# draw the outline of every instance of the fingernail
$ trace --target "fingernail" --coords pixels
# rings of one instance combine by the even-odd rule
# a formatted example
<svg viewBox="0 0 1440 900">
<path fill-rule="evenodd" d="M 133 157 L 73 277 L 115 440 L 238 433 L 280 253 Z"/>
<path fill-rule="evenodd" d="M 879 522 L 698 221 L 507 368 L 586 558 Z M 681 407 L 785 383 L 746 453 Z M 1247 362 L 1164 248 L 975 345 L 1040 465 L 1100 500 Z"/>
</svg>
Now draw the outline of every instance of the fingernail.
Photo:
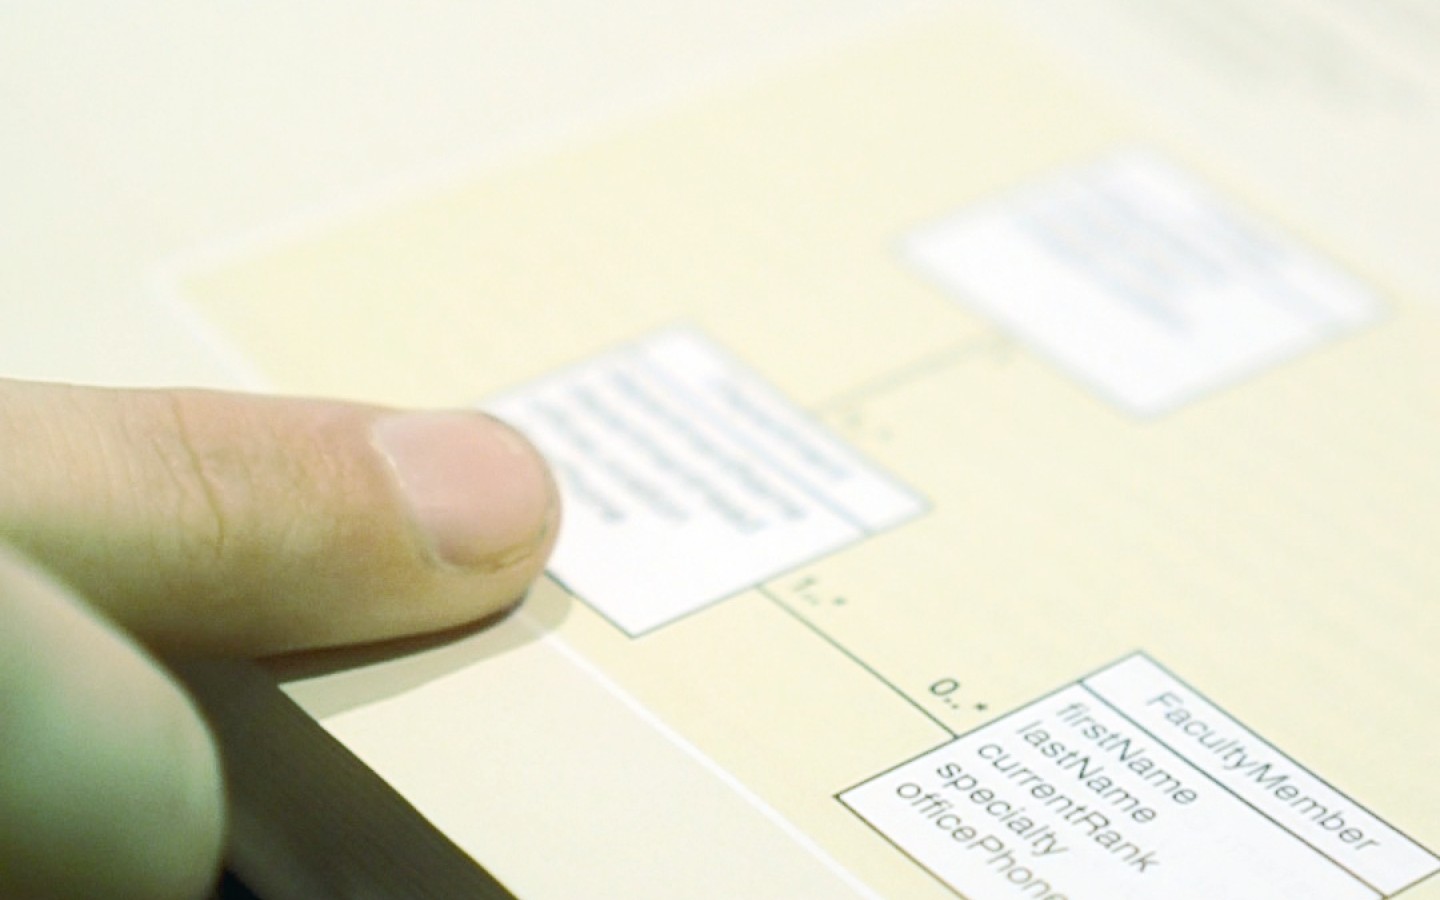
<svg viewBox="0 0 1440 900">
<path fill-rule="evenodd" d="M 547 467 L 533 445 L 510 427 L 483 414 L 464 412 L 420 412 L 391 415 L 375 422 L 371 441 L 387 463 L 412 521 L 438 560 L 465 567 L 498 567 L 542 542 L 555 515 L 555 490 Z"/>
</svg>

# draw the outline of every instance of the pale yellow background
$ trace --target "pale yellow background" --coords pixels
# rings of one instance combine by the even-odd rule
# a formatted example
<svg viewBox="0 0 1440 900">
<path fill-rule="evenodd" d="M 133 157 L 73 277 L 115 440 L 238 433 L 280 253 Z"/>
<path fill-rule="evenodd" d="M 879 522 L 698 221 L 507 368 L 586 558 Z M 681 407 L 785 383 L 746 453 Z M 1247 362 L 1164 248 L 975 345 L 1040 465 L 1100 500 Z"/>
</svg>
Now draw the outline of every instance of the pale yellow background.
<svg viewBox="0 0 1440 900">
<path fill-rule="evenodd" d="M 831 799 L 840 790 L 944 740 L 944 731 L 794 619 L 809 620 L 954 729 L 964 730 L 1141 647 L 1277 746 L 1422 843 L 1440 846 L 1440 782 L 1432 770 L 1439 707 L 1440 562 L 1440 322 L 1405 296 L 1388 267 L 1290 210 L 1249 172 L 1197 150 L 1055 56 L 983 18 L 962 15 L 903 29 L 684 110 L 508 166 L 492 177 L 406 205 L 358 215 L 288 246 L 191 276 L 182 287 L 196 309 L 282 389 L 418 404 L 468 403 L 677 320 L 695 324 L 932 503 L 929 515 L 744 594 L 634 642 L 550 584 L 535 594 L 509 648 L 473 641 L 414 659 L 295 686 L 295 694 L 425 808 L 463 780 L 463 766 L 401 724 L 438 714 L 473 732 L 456 680 L 477 690 L 552 634 L 881 893 L 912 897 L 948 895 Z M 895 251 L 899 238 L 932 218 L 1116 149 L 1141 146 L 1169 156 L 1373 284 L 1386 298 L 1383 322 L 1162 418 L 1138 422 L 1107 405 L 904 267 Z M 576 847 L 533 839 L 514 841 L 486 861 L 522 880 Z M 595 733 L 578 727 L 505 733 L 544 760 L 566 741 L 579 771 Z M 947 676 L 963 683 L 964 712 L 927 698 L 927 686 Z M 537 676 L 534 702 L 563 718 L 573 697 L 548 693 L 550 675 Z M 796 895 L 827 896 L 823 873 L 795 868 Z M 604 768 L 599 776 L 644 795 L 644 774 Z M 746 817 L 718 809 L 709 820 L 720 841 Z M 814 579 L 811 602 L 795 592 L 801 578 Z M 1434 880 L 1406 896 L 1440 896 Z"/>
</svg>

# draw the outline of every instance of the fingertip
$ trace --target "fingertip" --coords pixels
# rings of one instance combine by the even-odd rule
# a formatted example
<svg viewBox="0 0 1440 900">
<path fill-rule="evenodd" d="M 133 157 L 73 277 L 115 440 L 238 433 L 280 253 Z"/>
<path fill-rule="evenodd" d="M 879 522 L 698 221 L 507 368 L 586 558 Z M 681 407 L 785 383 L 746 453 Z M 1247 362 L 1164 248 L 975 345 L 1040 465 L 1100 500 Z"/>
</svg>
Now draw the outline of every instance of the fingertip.
<svg viewBox="0 0 1440 900">
<path fill-rule="evenodd" d="M 65 579 L 86 600 L 152 648 L 168 653 L 252 656 L 410 636 L 482 619 L 512 605 L 542 573 L 560 521 L 558 490 L 541 455 L 515 430 L 477 411 L 410 412 L 321 399 L 262 397 L 206 391 L 109 391 L 0 381 L 0 451 L 0 535 Z"/>
<path fill-rule="evenodd" d="M 371 439 L 387 465 L 395 491 L 417 537 L 436 562 L 483 573 L 501 570 L 528 559 L 543 566 L 547 540 L 558 518 L 558 495 L 547 465 L 527 439 L 500 420 L 480 413 L 438 411 L 397 413 L 380 417 L 372 424 Z"/>
<path fill-rule="evenodd" d="M 407 564 L 422 571 L 407 581 L 409 596 L 378 599 L 378 616 L 412 616 L 408 621 L 380 624 L 368 641 L 449 629 L 505 614 L 521 603 L 546 566 L 558 539 L 561 517 L 560 491 L 548 464 L 529 439 L 509 425 L 487 414 L 470 411 L 400 412 L 376 419 L 369 437 L 383 464 L 413 550 Z"/>
</svg>

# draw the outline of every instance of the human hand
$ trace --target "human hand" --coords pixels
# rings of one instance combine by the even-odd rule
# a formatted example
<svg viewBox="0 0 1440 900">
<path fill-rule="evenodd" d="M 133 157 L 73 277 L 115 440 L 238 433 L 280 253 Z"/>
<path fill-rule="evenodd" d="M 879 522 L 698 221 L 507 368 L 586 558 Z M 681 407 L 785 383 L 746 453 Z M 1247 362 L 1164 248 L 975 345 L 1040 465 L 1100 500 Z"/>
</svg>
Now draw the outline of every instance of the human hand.
<svg viewBox="0 0 1440 900">
<path fill-rule="evenodd" d="M 215 749 L 192 704 L 142 646 L 166 653 L 254 656 L 399 637 L 474 621 L 515 602 L 541 572 L 556 537 L 559 501 L 547 468 L 530 445 L 508 428 L 478 413 L 404 413 L 362 405 L 193 391 L 117 391 L 0 380 L 0 897 L 170 898 L 201 896 L 214 876 L 224 835 L 224 804 Z"/>
</svg>

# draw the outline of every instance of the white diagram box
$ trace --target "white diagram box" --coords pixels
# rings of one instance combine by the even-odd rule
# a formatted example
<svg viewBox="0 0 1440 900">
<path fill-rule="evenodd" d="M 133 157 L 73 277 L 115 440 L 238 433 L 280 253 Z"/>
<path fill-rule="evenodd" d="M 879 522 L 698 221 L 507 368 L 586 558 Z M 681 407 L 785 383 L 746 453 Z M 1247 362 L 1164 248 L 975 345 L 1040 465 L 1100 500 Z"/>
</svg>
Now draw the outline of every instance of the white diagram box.
<svg viewBox="0 0 1440 900">
<path fill-rule="evenodd" d="M 905 257 L 942 286 L 1106 398 L 1136 416 L 1162 413 L 1374 320 L 1382 307 L 1375 292 L 1332 262 L 1238 209 L 1193 177 L 1151 154 L 1132 150 L 1062 174 L 925 227 L 905 240 Z"/>
<path fill-rule="evenodd" d="M 1146 657 L 1136 654 L 839 794 L 837 799 L 943 883 L 972 900 L 1024 897 L 1082 900 L 1165 897 L 1169 900 L 1206 900 L 1217 897 L 1321 897 L 1333 900 L 1388 897 L 1436 873 L 1440 859 L 1271 747 Z M 1228 779 L 1211 773 L 1242 756 L 1245 762 L 1269 767 Z M 1279 809 L 1272 801 L 1279 786 L 1295 788 Z M 1210 729 L 1203 735 L 1186 724 L 1197 720 Z"/>
<path fill-rule="evenodd" d="M 925 501 L 863 458 L 696 331 L 677 327 L 560 372 L 485 405 L 530 437 L 555 468 L 564 504 L 564 526 L 549 570 L 561 583 L 630 635 L 639 635 L 923 512 Z"/>
</svg>

